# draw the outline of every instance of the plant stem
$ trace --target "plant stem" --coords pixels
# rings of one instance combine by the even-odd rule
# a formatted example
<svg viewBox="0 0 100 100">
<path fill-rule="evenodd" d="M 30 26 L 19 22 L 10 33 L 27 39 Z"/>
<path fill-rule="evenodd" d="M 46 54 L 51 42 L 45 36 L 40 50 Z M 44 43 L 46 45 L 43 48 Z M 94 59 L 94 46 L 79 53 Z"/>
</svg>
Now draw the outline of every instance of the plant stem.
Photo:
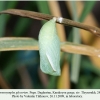
<svg viewBox="0 0 100 100">
<path fill-rule="evenodd" d="M 7 9 L 9 10 L 1 11 L 0 14 L 7 14 L 18 15 L 24 17 L 35 19 L 42 20 L 49 20 L 53 18 L 54 17 L 58 18 L 57 19 L 56 21 L 57 23 L 67 25 L 79 28 L 89 31 L 96 35 L 100 37 L 100 29 L 96 27 L 88 25 L 82 23 L 76 22 L 75 21 L 60 17 L 58 17 L 50 15 L 37 12 L 29 11 L 25 10 L 11 9 Z"/>
</svg>

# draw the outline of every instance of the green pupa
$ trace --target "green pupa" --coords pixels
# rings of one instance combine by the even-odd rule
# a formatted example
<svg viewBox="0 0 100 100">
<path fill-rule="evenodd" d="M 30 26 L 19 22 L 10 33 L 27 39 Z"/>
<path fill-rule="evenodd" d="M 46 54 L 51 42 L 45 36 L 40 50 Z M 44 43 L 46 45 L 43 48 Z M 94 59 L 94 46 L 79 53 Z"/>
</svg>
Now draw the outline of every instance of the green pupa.
<svg viewBox="0 0 100 100">
<path fill-rule="evenodd" d="M 40 30 L 39 35 L 39 46 L 40 62 L 40 68 L 42 71 L 43 72 L 50 75 L 59 76 L 61 74 L 60 65 L 60 42 L 59 38 L 57 34 L 56 25 L 56 19 L 54 16 L 54 18 L 44 24 Z"/>
</svg>

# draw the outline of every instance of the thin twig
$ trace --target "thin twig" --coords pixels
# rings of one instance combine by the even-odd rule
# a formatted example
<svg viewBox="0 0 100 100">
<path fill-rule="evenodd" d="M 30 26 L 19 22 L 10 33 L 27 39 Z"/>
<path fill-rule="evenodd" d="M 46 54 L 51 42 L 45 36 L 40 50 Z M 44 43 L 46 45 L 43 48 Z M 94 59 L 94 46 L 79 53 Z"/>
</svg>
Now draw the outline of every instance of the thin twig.
<svg viewBox="0 0 100 100">
<path fill-rule="evenodd" d="M 82 23 L 76 22 L 75 21 L 60 17 L 58 17 L 50 15 L 37 12 L 29 11 L 25 10 L 11 9 L 7 9 L 9 10 L 1 11 L 0 14 L 7 14 L 18 15 L 24 17 L 35 19 L 42 20 L 49 20 L 53 18 L 54 17 L 58 18 L 57 19 L 56 21 L 57 23 L 67 25 L 79 28 L 89 31 L 96 35 L 100 37 L 100 29 L 96 27 L 87 25 Z"/>
</svg>

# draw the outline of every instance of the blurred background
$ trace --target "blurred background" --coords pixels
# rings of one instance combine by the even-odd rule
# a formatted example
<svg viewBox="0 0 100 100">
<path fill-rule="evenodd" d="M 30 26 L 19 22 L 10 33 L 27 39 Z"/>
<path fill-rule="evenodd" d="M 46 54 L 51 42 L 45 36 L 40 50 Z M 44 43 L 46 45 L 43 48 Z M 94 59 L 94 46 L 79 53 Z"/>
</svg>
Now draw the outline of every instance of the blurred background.
<svg viewBox="0 0 100 100">
<path fill-rule="evenodd" d="M 0 89 L 100 89 L 100 58 L 96 57 L 92 57 L 80 55 L 72 54 L 61 52 L 61 60 L 60 64 L 62 73 L 59 77 L 52 76 L 42 73 L 39 67 L 40 60 L 39 53 L 38 51 L 9 51 L 5 52 L 0 52 Z M 0 11 L 8 9 L 20 9 L 34 11 L 52 15 L 56 16 L 60 16 L 76 21 L 84 23 L 90 25 L 100 27 L 100 1 L 0 1 Z M 0 18 L 0 37 L 29 37 L 34 38 L 38 40 L 38 36 L 40 28 L 41 28 L 44 23 L 44 21 L 36 20 L 35 19 L 23 18 L 19 16 L 9 15 L 1 15 Z M 66 41 L 75 42 L 73 43 L 83 44 L 95 47 L 100 48 L 100 40 L 97 36 L 93 35 L 89 32 L 81 29 L 71 27 L 58 24 L 57 23 L 57 27 L 58 35 L 59 37 L 62 42 Z"/>
</svg>

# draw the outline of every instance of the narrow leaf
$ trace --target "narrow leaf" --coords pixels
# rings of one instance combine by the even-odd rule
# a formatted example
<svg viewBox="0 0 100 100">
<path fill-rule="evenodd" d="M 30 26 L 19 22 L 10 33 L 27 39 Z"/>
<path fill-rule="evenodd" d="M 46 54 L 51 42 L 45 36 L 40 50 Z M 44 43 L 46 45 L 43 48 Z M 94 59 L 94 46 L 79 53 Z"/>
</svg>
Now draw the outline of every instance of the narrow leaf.
<svg viewBox="0 0 100 100">
<path fill-rule="evenodd" d="M 1 16 L 0 17 L 0 37 L 2 37 L 4 35 L 5 31 L 5 16 L 3 15 Z M 7 2 L 1 1 L 0 2 L 0 11 L 4 10 L 5 8 L 5 3 Z"/>
<path fill-rule="evenodd" d="M 100 57 L 100 49 L 97 49 L 97 48 L 85 45 L 79 44 L 68 42 L 62 42 L 61 45 L 61 50 L 65 52 L 72 53 L 85 55 L 92 56 Z"/>
<path fill-rule="evenodd" d="M 38 7 L 40 13 L 41 12 L 46 14 L 50 14 L 50 12 L 49 7 L 47 1 L 38 1 L 36 2 Z M 46 23 L 44 22 L 46 21 L 42 21 L 42 24 Z"/>
<path fill-rule="evenodd" d="M 28 26 L 30 26 L 31 22 L 31 20 L 26 18 L 19 18 L 17 22 L 13 31 L 15 32 L 13 33 L 15 37 L 16 36 L 22 36 L 25 31 L 27 30 Z"/>
<path fill-rule="evenodd" d="M 21 50 L 39 50 L 38 45 L 38 41 L 32 38 L 22 38 L 8 37 L 3 37 L 5 38 L 0 38 L 0 51 L 6 51 Z M 100 57 L 100 49 L 95 48 L 90 46 L 79 44 L 77 44 L 69 42 L 61 42 L 61 48 L 60 46 L 61 50 L 61 51 L 71 53 L 81 54 L 84 55 L 93 56 Z"/>
<path fill-rule="evenodd" d="M 96 1 L 85 1 L 84 4 L 85 2 L 84 7 L 82 11 L 82 13 L 79 19 L 80 22 L 84 22 L 83 21 L 88 14 L 90 13 L 93 8 L 94 4 L 95 6 Z"/>
<path fill-rule="evenodd" d="M 38 49 L 37 44 L 38 46 L 38 42 L 34 39 L 28 38 L 0 38 L 0 51 L 5 51 L 18 50 L 37 50 Z"/>
<path fill-rule="evenodd" d="M 15 8 L 16 8 L 16 7 L 18 3 L 18 1 L 7 1 L 7 4 L 6 9 Z M 8 21 L 9 20 L 11 16 L 6 16 L 6 20 Z"/>
<path fill-rule="evenodd" d="M 74 54 L 72 57 L 72 61 L 71 64 L 72 62 L 71 67 L 71 81 L 75 83 L 77 83 L 79 78 L 80 66 L 81 59 L 81 55 Z M 80 44 L 81 40 L 79 30 L 78 28 L 73 28 L 73 42 L 76 43 Z M 73 19 L 73 20 L 78 21 L 77 10 L 76 6 L 76 2 L 74 1 L 70 1 L 72 9 Z M 74 34 L 77 33 L 79 34 Z"/>
</svg>

